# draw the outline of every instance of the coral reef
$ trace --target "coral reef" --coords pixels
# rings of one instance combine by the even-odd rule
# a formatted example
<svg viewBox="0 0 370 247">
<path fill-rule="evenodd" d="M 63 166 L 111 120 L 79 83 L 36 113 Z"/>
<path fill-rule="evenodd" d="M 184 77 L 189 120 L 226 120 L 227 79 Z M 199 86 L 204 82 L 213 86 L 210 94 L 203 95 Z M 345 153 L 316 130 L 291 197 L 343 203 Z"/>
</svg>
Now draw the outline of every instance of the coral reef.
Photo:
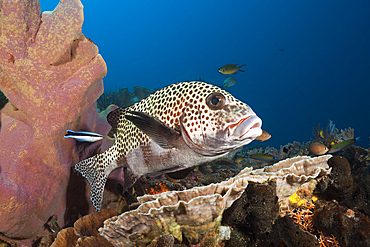
<svg viewBox="0 0 370 247">
<path fill-rule="evenodd" d="M 336 143 L 351 139 L 354 139 L 354 129 L 350 127 L 345 129 L 341 129 L 341 130 L 337 129 L 333 121 L 329 120 L 328 124 L 325 130 L 321 128 L 320 122 L 316 129 L 313 129 L 312 134 L 313 132 L 314 137 L 313 139 L 311 138 L 314 142 L 318 142 L 323 144 L 328 147 L 331 146 Z"/>
<path fill-rule="evenodd" d="M 112 246 L 106 239 L 98 235 L 98 228 L 103 226 L 103 221 L 110 217 L 116 216 L 117 214 L 114 210 L 108 209 L 103 209 L 99 212 L 95 212 L 91 214 L 85 216 L 81 218 L 75 222 L 73 227 L 69 227 L 62 230 L 58 233 L 57 237 L 51 246 L 52 247 L 58 247 L 62 246 L 67 247 L 73 247 L 77 246 L 81 247 L 85 246 L 86 247 L 104 247 L 104 246 L 108 247 Z"/>
<path fill-rule="evenodd" d="M 341 156 L 335 156 L 327 162 L 332 169 L 331 174 L 326 178 L 321 181 L 317 186 L 316 192 L 322 191 L 325 196 L 325 200 L 331 200 L 335 199 L 341 201 L 353 192 L 355 185 L 352 176 L 348 176 L 351 172 L 350 165 L 347 159 Z"/>
<path fill-rule="evenodd" d="M 361 247 L 370 246 L 370 222 L 369 217 L 357 211 L 354 211 L 346 207 L 340 206 L 336 202 L 324 201 L 319 200 L 316 205 L 313 215 L 312 221 L 315 228 L 322 232 L 326 235 L 333 235 L 337 240 L 339 246 L 357 246 Z"/>
<path fill-rule="evenodd" d="M 240 247 L 249 246 L 317 246 L 318 241 L 316 240 L 315 236 L 303 230 L 288 216 L 279 217 L 279 206 L 276 191 L 276 183 L 270 180 L 268 183 L 258 184 L 251 183 L 238 201 L 235 202 L 230 208 L 225 211 L 222 223 L 224 225 L 228 225 L 232 227 L 232 235 L 230 241 L 226 242 L 226 246 Z"/>
<path fill-rule="evenodd" d="M 109 105 L 114 104 L 122 108 L 129 106 L 139 101 L 153 93 L 154 91 L 142 87 L 134 86 L 133 91 L 133 93 L 129 92 L 128 88 L 121 88 L 121 89 L 104 92 L 101 96 L 97 101 L 98 109 L 104 109 L 108 107 Z"/>
<path fill-rule="evenodd" d="M 0 228 L 1 238 L 10 241 L 14 237 L 26 245 L 45 231 L 44 225 L 52 215 L 57 215 L 61 226 L 64 226 L 68 185 L 72 166 L 82 158 L 98 148 L 101 142 L 86 147 L 85 152 L 79 153 L 75 142 L 63 138 L 66 129 L 94 131 L 105 135 L 109 131 L 110 127 L 105 118 L 105 113 L 97 115 L 95 102 L 103 92 L 102 79 L 107 72 L 105 63 L 94 44 L 81 33 L 83 18 L 83 6 L 79 0 L 62 0 L 54 11 L 41 13 L 39 0 L 28 0 L 16 1 L 6 0 L 1 2 L 0 23 L 0 89 L 10 101 L 1 111 L 0 154 Z"/>
<path fill-rule="evenodd" d="M 275 187 L 273 183 L 249 185 L 241 198 L 232 205 L 224 214 L 223 225 L 231 225 L 233 230 L 230 241 L 226 242 L 226 246 L 320 246 L 324 247 L 353 246 L 370 246 L 370 223 L 367 209 L 369 194 L 369 183 L 365 182 L 357 187 L 351 176 L 350 164 L 344 157 L 334 156 L 327 161 L 332 170 L 331 174 L 320 179 L 314 194 L 318 197 L 312 196 L 312 188 L 307 189 L 307 184 L 302 184 L 295 194 L 299 194 L 306 189 L 307 196 L 303 204 L 290 204 L 284 212 L 288 213 L 284 217 L 278 216 Z M 291 196 L 290 201 L 296 201 Z"/>
<path fill-rule="evenodd" d="M 302 143 L 294 141 L 293 143 L 289 143 L 285 145 L 281 145 L 280 148 L 259 146 L 251 147 L 245 148 L 247 149 L 242 148 L 237 151 L 232 159 L 235 160 L 235 157 L 245 157 L 239 162 L 239 166 L 245 167 L 246 165 L 258 168 L 264 167 L 266 165 L 266 161 L 256 160 L 250 157 L 254 154 L 265 154 L 270 155 L 276 158 L 276 160 L 282 160 L 293 157 L 299 155 L 308 155 L 309 153 L 308 151 L 309 143 Z M 276 162 L 273 159 L 272 162 Z"/>
<path fill-rule="evenodd" d="M 370 181 L 361 181 L 361 180 L 356 183 L 351 175 L 351 165 L 345 157 L 339 156 L 334 156 L 328 163 L 331 168 L 332 166 L 332 173 L 328 176 L 319 182 L 316 187 L 315 192 L 321 199 L 326 200 L 333 200 L 337 201 L 340 205 L 360 212 L 370 216 L 370 210 L 368 206 L 370 203 Z"/>
<path fill-rule="evenodd" d="M 242 194 L 250 182 L 261 183 L 272 179 L 276 181 L 278 201 L 281 208 L 301 184 L 327 174 L 330 172 L 326 162 L 332 155 L 319 156 L 321 157 L 312 158 L 305 156 L 284 160 L 274 165 L 259 169 L 246 168 L 235 177 L 221 183 L 179 191 L 171 191 L 153 195 L 146 195 L 137 199 L 141 205 L 138 208 L 107 220 L 104 223 L 104 227 L 99 229 L 100 233 L 111 243 L 115 246 L 132 246 L 136 245 L 143 246 L 149 244 L 155 239 L 164 234 L 172 234 L 177 241 L 194 245 L 206 242 L 210 246 L 216 246 L 222 239 L 218 232 L 224 210 L 232 205 Z"/>
<path fill-rule="evenodd" d="M 351 175 L 351 165 L 346 158 L 339 156 L 335 156 L 327 162 L 332 169 L 332 173 L 319 182 L 314 192 L 320 199 L 315 203 L 316 205 L 313 215 L 313 224 L 315 228 L 327 235 L 333 235 L 337 240 L 339 246 L 370 246 L 370 223 L 369 218 L 370 212 L 368 207 L 370 195 L 370 185 L 369 181 L 365 181 L 358 184 L 354 181 Z"/>
<path fill-rule="evenodd" d="M 210 233 L 196 245 L 201 246 L 239 246 L 324 246 L 328 247 L 346 246 L 344 241 L 352 241 L 348 246 L 357 245 L 366 246 L 367 234 L 361 231 L 361 225 L 366 230 L 366 224 L 369 215 L 370 181 L 362 181 L 357 185 L 351 177 L 351 170 L 361 168 L 353 165 L 360 159 L 362 163 L 367 159 L 369 151 L 355 147 L 356 153 L 353 153 L 355 163 L 348 163 L 346 159 L 339 156 L 335 156 L 327 161 L 332 170 L 331 174 L 301 183 L 290 190 L 289 194 L 294 193 L 282 201 L 277 196 L 280 189 L 277 185 L 278 179 L 269 179 L 262 183 L 249 182 L 245 190 L 239 199 L 234 202 L 230 208 L 225 210 L 222 216 L 221 225 L 215 233 Z M 140 186 L 135 185 L 136 194 L 156 193 L 169 189 L 173 190 L 177 189 L 186 190 L 186 184 L 200 184 L 214 176 L 214 181 L 222 180 L 222 176 L 217 177 L 216 172 L 226 170 L 216 162 L 213 166 L 215 172 L 199 175 L 199 171 L 195 170 L 188 175 L 196 181 L 168 181 L 163 177 L 158 177 L 151 180 L 144 178 Z M 149 246 L 189 246 L 189 241 L 184 237 L 182 243 L 170 234 L 152 236 L 153 231 L 149 229 L 146 233 L 151 237 L 152 243 L 147 239 Z M 144 203 L 129 202 L 125 194 L 126 200 L 130 207 L 126 206 L 126 211 Z M 350 222 L 346 218 L 356 220 L 353 231 L 350 227 Z M 220 231 L 225 228 L 229 230 L 230 235 L 226 236 Z M 313 223 L 313 217 L 315 212 L 321 217 Z M 160 201 L 163 194 L 158 194 L 153 196 Z M 342 221 L 332 221 L 333 217 L 341 217 Z M 329 200 L 333 199 L 332 204 L 328 205 L 325 199 Z M 140 228 L 147 223 L 143 220 Z M 357 224 L 357 220 L 361 220 L 362 225 Z M 342 193 L 332 192 L 339 189 Z M 281 204 L 286 206 L 280 210 Z M 72 245 L 66 246 L 76 246 L 76 241 Z M 330 212 L 325 211 L 329 206 Z M 331 227 L 324 227 L 329 223 Z M 339 240 L 342 236 L 345 240 Z M 317 188 L 313 194 L 318 181 Z M 340 228 L 344 229 L 342 234 Z M 280 170 L 284 170 L 281 165 Z M 138 237 L 134 234 L 133 238 Z"/>
</svg>

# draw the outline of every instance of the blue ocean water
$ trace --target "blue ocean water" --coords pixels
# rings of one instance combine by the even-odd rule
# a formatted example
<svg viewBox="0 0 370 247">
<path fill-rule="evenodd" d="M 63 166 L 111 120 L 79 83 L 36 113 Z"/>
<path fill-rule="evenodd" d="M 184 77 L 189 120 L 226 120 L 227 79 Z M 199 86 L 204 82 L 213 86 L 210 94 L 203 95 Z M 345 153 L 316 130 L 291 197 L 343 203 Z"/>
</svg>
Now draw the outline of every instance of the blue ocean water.
<svg viewBox="0 0 370 247">
<path fill-rule="evenodd" d="M 97 45 L 108 67 L 108 74 L 104 80 L 105 88 L 113 88 L 140 86 L 155 90 L 176 82 L 201 79 L 210 83 L 221 84 L 227 76 L 218 73 L 217 69 L 227 63 L 246 64 L 243 72 L 239 72 L 234 76 L 237 82 L 233 87 L 227 88 L 233 95 L 250 105 L 263 121 L 263 128 L 272 134 L 272 138 L 264 144 L 277 147 L 293 141 L 309 141 L 312 136 L 312 131 L 320 122 L 325 128 L 330 118 L 340 130 L 349 127 L 355 128 L 355 136 L 361 136 L 360 145 L 368 149 L 370 132 L 370 1 L 295 1 L 291 0 L 279 1 L 250 0 L 246 1 L 201 1 L 197 0 L 175 1 L 111 1 L 83 0 L 85 19 L 82 32 Z M 53 10 L 59 1 L 55 0 L 40 0 L 42 11 Z"/>
</svg>

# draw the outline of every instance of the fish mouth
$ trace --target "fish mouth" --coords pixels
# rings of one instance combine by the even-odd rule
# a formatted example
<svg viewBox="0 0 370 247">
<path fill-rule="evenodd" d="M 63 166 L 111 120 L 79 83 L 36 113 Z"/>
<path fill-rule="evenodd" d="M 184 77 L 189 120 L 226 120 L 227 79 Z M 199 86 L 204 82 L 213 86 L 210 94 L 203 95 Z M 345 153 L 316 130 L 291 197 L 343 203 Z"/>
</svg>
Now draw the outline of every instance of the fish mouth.
<svg viewBox="0 0 370 247">
<path fill-rule="evenodd" d="M 229 129 L 232 131 L 231 134 L 234 138 L 241 140 L 248 139 L 254 139 L 261 135 L 262 134 L 262 130 L 261 128 L 262 124 L 262 120 L 258 117 L 256 115 L 252 115 L 242 119 L 237 123 L 229 126 Z"/>
</svg>

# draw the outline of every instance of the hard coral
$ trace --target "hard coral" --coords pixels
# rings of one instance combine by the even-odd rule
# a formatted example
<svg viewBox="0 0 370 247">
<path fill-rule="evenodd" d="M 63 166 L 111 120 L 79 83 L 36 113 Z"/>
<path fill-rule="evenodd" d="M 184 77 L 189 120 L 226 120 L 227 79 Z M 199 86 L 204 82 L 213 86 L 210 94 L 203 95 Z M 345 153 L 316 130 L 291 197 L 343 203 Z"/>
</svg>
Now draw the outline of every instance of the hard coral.
<svg viewBox="0 0 370 247">
<path fill-rule="evenodd" d="M 221 240 L 218 232 L 224 210 L 230 207 L 242 194 L 250 182 L 262 183 L 271 179 L 276 180 L 277 187 L 275 195 L 279 196 L 278 201 L 280 205 L 292 195 L 302 183 L 330 173 L 326 162 L 332 155 L 326 155 L 314 158 L 302 156 L 282 161 L 274 165 L 259 169 L 246 168 L 235 177 L 223 182 L 202 187 L 197 187 L 182 191 L 173 191 L 138 197 L 138 201 L 142 204 L 136 209 L 104 221 L 104 227 L 99 229 L 100 234 L 115 246 L 146 246 L 163 234 L 172 234 L 177 242 L 185 242 L 193 245 L 205 243 L 203 241 L 212 240 L 212 246 L 216 246 Z M 270 192 L 266 190 L 261 193 L 261 197 Z"/>
<path fill-rule="evenodd" d="M 99 212 L 95 212 L 85 216 L 79 219 L 75 222 L 74 227 L 69 227 L 62 230 L 58 233 L 57 237 L 51 246 L 52 247 L 57 247 L 62 246 L 73 247 L 77 246 L 78 247 L 86 246 L 91 247 L 98 246 L 96 247 L 111 246 L 104 238 L 98 235 L 98 228 L 102 226 L 104 220 L 113 216 L 116 216 L 117 214 L 114 210 L 108 209 L 103 209 Z"/>
<path fill-rule="evenodd" d="M 8 238 L 33 239 L 43 231 L 43 226 L 50 216 L 56 214 L 62 227 L 66 205 L 66 193 L 69 180 L 71 167 L 79 160 L 74 141 L 62 138 L 67 128 L 88 130 L 106 134 L 109 130 L 109 126 L 104 119 L 97 115 L 95 102 L 103 91 L 102 79 L 106 73 L 106 66 L 95 45 L 81 33 L 83 18 L 83 6 L 79 0 L 62 0 L 54 11 L 41 14 L 39 0 L 2 0 L 1 4 L 0 19 L 0 89 L 10 101 L 1 111 L 0 154 L 0 232 Z"/>
</svg>

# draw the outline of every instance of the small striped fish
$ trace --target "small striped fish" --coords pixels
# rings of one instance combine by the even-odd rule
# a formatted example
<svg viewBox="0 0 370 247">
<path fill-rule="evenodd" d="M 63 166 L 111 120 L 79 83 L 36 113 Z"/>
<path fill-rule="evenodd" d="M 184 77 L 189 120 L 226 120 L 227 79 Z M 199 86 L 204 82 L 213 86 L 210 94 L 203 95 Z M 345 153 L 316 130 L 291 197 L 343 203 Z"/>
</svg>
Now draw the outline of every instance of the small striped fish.
<svg viewBox="0 0 370 247">
<path fill-rule="evenodd" d="M 105 137 L 102 135 L 97 133 L 84 131 L 77 131 L 67 130 L 67 134 L 63 137 L 65 138 L 69 138 L 74 139 L 81 142 L 95 142 L 103 139 Z"/>
</svg>

